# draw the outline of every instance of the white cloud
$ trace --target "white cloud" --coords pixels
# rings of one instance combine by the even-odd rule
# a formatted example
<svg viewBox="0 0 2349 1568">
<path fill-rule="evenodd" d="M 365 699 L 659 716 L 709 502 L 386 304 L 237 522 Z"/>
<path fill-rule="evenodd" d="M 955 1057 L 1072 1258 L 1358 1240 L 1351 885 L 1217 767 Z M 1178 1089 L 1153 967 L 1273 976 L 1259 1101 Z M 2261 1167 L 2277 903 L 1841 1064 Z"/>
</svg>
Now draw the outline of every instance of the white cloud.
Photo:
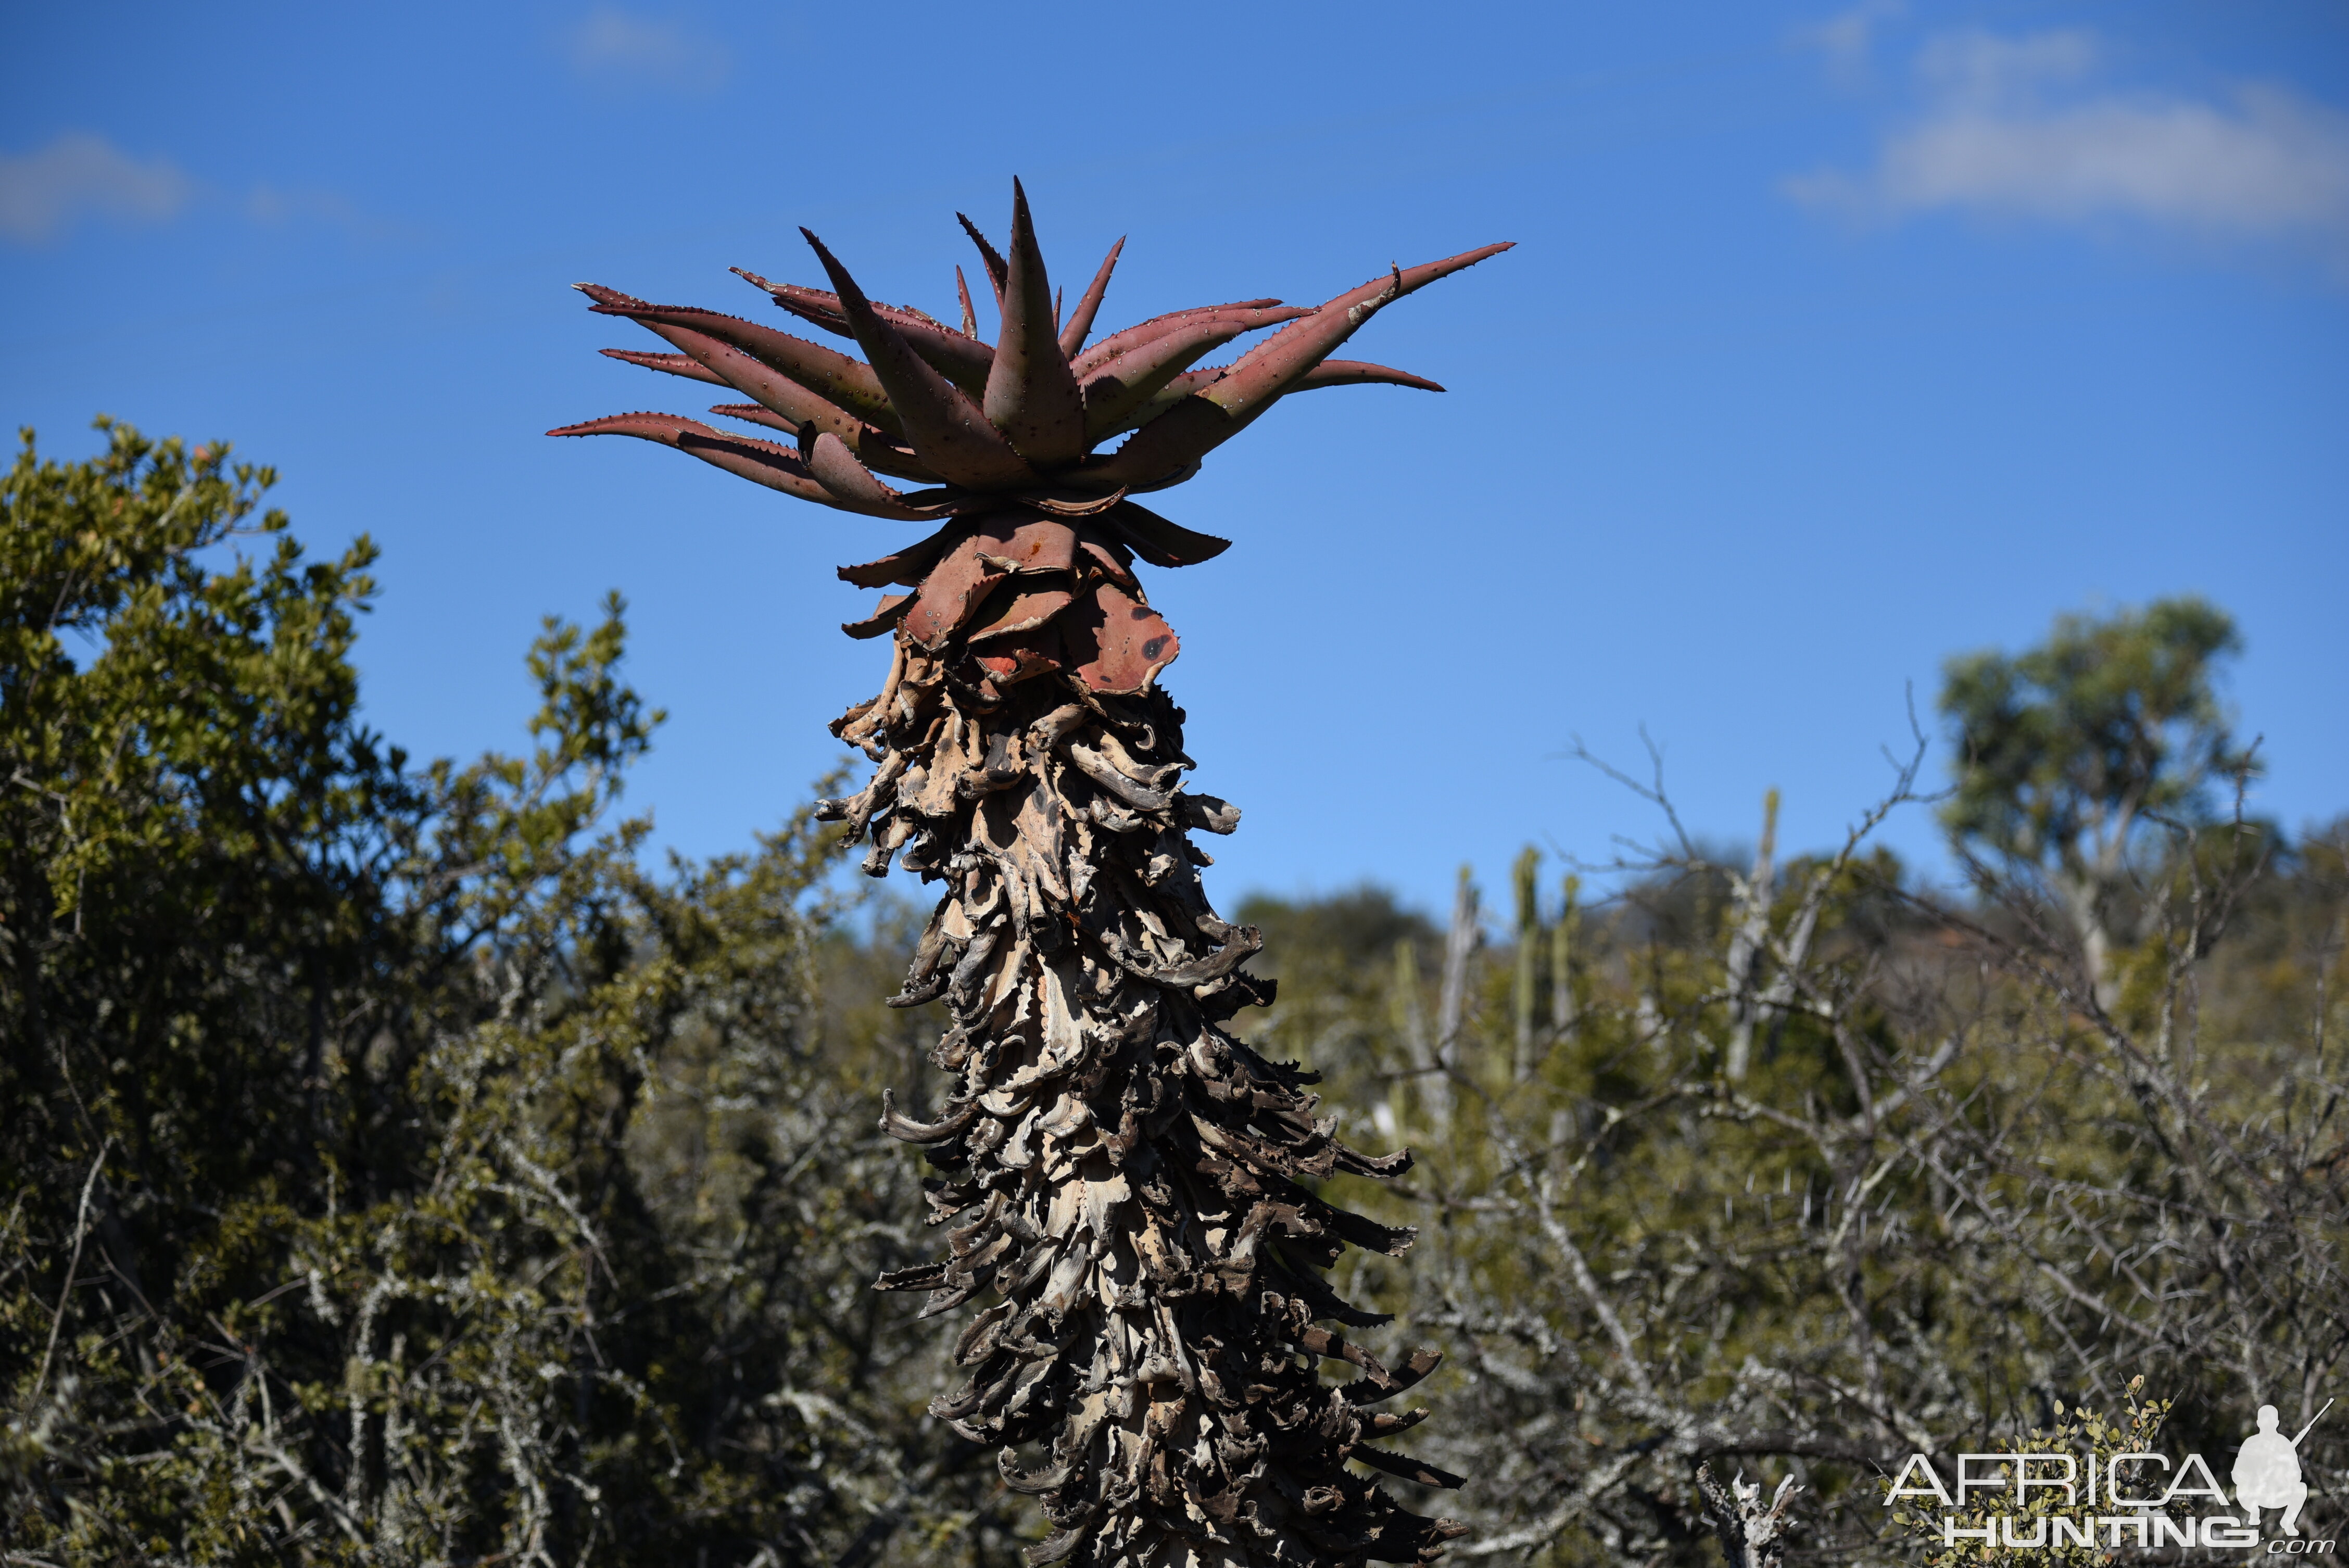
<svg viewBox="0 0 2349 1568">
<path fill-rule="evenodd" d="M 86 133 L 66 133 L 39 150 L 21 156 L 0 156 L 0 236 L 28 244 L 52 239 L 86 215 L 98 214 L 131 221 L 161 222 L 173 217 L 187 202 L 193 190 L 191 181 L 168 160 L 141 162 L 121 152 L 104 138 Z"/>
<path fill-rule="evenodd" d="M 572 66 L 581 76 L 616 85 L 657 88 L 689 93 L 707 93 L 722 87 L 731 69 L 731 56 L 724 46 L 674 23 L 636 16 L 612 5 L 599 5 L 567 35 L 567 48 Z"/>
<path fill-rule="evenodd" d="M 2094 35 L 2081 30 L 2054 31 L 2009 39 L 1977 30 L 1939 35 L 1921 46 L 1917 62 L 1919 76 L 1944 98 L 1976 104 L 2011 102 L 2046 84 L 2075 79 L 2090 72 L 2099 56 Z"/>
<path fill-rule="evenodd" d="M 402 232 L 395 225 L 367 214 L 340 192 L 318 188 L 285 188 L 264 182 L 252 186 L 240 205 L 247 220 L 266 229 L 282 229 L 299 224 L 337 229 L 353 240 L 379 240 L 396 237 Z"/>
<path fill-rule="evenodd" d="M 2270 90 L 2244 92 L 2232 113 L 2200 103 L 2100 100 L 2027 119 L 1974 111 L 1930 121 L 1887 144 L 1871 183 L 1874 199 L 1894 211 L 1969 206 L 2062 221 L 2120 214 L 2201 228 L 2265 233 L 2316 230 L 2349 238 L 2349 118 Z"/>
<path fill-rule="evenodd" d="M 1885 138 L 1873 169 L 1860 174 L 1826 170 L 1785 182 L 1793 198 L 1816 208 L 1881 221 L 1944 209 L 2076 224 L 2123 219 L 2215 235 L 2313 240 L 2340 261 L 2349 263 L 2349 116 L 2277 88 L 2245 88 L 2218 104 L 2174 96 L 2054 90 L 2088 77 L 2097 61 L 2095 40 L 2085 33 L 2064 32 L 2007 39 L 1973 32 L 1930 41 L 1918 60 L 1930 105 L 1921 118 Z"/>
<path fill-rule="evenodd" d="M 1877 33 L 1882 24 L 1906 15 L 1905 0 L 1860 0 L 1859 4 L 1824 21 L 1797 31 L 1797 41 L 1817 50 L 1838 77 L 1854 77 L 1866 74 Z"/>
</svg>

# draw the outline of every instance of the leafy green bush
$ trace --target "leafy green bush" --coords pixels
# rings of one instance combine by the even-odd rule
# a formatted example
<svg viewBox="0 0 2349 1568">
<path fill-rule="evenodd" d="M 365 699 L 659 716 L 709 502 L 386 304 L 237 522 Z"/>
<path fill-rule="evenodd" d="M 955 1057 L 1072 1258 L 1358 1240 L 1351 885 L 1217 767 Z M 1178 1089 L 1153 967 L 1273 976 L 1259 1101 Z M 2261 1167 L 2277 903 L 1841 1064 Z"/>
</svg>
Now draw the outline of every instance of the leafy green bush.
<svg viewBox="0 0 2349 1568">
<path fill-rule="evenodd" d="M 592 632 L 551 621 L 529 656 L 543 697 L 528 754 L 417 769 L 359 725 L 351 644 L 371 593 L 368 542 L 313 562 L 261 499 L 274 475 L 107 423 L 108 450 L 88 463 L 41 462 L 28 435 L 0 500 L 0 1013 L 10 1046 L 0 1058 L 0 1364 L 6 1367 L 0 1503 L 12 1563 L 636 1562 L 651 1547 L 711 1561 L 1002 1561 L 1011 1548 L 992 1481 L 920 1414 L 937 1375 L 936 1338 L 866 1283 L 914 1255 L 915 1175 L 880 1133 L 872 1032 L 826 1026 L 811 966 L 838 911 L 822 890 L 829 851 L 802 814 L 751 852 L 649 877 L 636 862 L 646 821 L 615 820 L 623 775 L 659 721 L 622 682 L 619 601 Z"/>
</svg>

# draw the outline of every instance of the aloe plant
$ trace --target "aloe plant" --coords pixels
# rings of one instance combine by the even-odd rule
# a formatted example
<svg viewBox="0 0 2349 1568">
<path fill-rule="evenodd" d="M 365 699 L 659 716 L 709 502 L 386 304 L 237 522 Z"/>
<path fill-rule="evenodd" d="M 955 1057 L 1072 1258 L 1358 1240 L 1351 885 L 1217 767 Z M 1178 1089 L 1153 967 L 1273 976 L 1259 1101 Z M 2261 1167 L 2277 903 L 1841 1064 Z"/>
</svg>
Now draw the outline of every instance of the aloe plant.
<svg viewBox="0 0 2349 1568">
<path fill-rule="evenodd" d="M 983 341 L 959 267 L 960 326 L 873 301 L 812 232 L 829 291 L 742 275 L 793 316 L 858 346 L 864 359 L 746 320 L 582 284 L 595 311 L 649 327 L 673 352 L 606 354 L 749 397 L 710 410 L 791 438 L 770 442 L 665 413 L 623 413 L 550 433 L 628 435 L 660 442 L 783 493 L 851 512 L 931 526 L 926 538 L 840 576 L 884 595 L 849 635 L 893 639 L 883 688 L 831 727 L 878 765 L 864 789 L 823 810 L 870 845 L 868 872 L 898 865 L 944 887 L 895 1006 L 946 999 L 952 1021 L 931 1056 L 955 1087 L 927 1120 L 888 1108 L 888 1130 L 927 1152 L 931 1223 L 947 1227 L 943 1259 L 882 1276 L 881 1289 L 927 1289 L 926 1315 L 993 1294 L 954 1347 L 969 1379 L 931 1408 L 970 1440 L 996 1447 L 1006 1483 L 1037 1497 L 1054 1528 L 1033 1563 L 1288 1565 L 1432 1561 L 1463 1527 L 1412 1513 L 1347 1462 L 1438 1487 L 1459 1480 L 1375 1444 L 1425 1415 L 1371 1413 L 1437 1365 L 1424 1346 L 1389 1369 L 1341 1332 L 1388 1321 L 1343 1303 L 1323 1276 L 1349 1245 L 1400 1254 L 1412 1236 L 1322 1202 L 1309 1184 L 1340 1171 L 1392 1177 L 1411 1160 L 1354 1151 L 1315 1113 L 1314 1074 L 1262 1057 L 1226 1026 L 1238 1008 L 1271 1000 L 1272 986 L 1242 968 L 1261 937 L 1215 914 L 1187 830 L 1230 833 L 1240 813 L 1184 786 L 1183 715 L 1157 680 L 1180 645 L 1151 604 L 1136 566 L 1188 566 L 1228 547 L 1131 499 L 1191 478 L 1207 454 L 1292 392 L 1363 382 L 1443 390 L 1419 376 L 1329 356 L 1392 301 L 1508 247 L 1495 244 L 1376 278 L 1312 308 L 1258 298 L 1165 314 L 1088 344 L 1123 240 L 1063 319 L 1018 183 L 1004 252 L 965 218 L 1000 313 L 995 343 Z M 1200 366 L 1216 348 L 1267 326 L 1279 329 L 1225 366 Z M 1318 1371 L 1330 1357 L 1354 1369 L 1334 1387 Z"/>
</svg>

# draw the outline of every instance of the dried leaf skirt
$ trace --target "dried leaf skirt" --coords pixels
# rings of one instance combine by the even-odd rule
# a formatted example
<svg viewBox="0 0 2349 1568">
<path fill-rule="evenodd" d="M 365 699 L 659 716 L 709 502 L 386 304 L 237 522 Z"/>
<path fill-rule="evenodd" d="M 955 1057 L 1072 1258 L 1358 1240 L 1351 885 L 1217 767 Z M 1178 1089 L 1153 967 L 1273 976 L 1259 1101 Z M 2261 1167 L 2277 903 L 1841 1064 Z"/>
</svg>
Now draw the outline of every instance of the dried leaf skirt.
<svg viewBox="0 0 2349 1568">
<path fill-rule="evenodd" d="M 1424 1348 L 1391 1371 L 1329 1326 L 1369 1326 L 1387 1320 L 1347 1307 L 1320 1276 L 1348 1245 L 1400 1254 L 1412 1235 L 1324 1203 L 1304 1184 L 1336 1172 L 1394 1175 L 1410 1157 L 1367 1158 L 1337 1141 L 1308 1088 L 1315 1075 L 1263 1058 L 1223 1026 L 1239 1007 L 1271 1000 L 1271 987 L 1239 967 L 1261 939 L 1218 918 L 1204 896 L 1188 829 L 1229 833 L 1238 812 L 1183 789 L 1182 713 L 1154 683 L 1174 643 L 1130 580 L 1097 584 L 1091 628 L 1044 644 L 1045 618 L 994 640 L 967 634 L 981 593 L 967 589 L 947 616 L 928 615 L 933 583 L 854 630 L 895 632 L 896 655 L 885 690 L 833 726 L 879 763 L 870 786 L 823 811 L 873 841 L 865 870 L 882 875 L 891 861 L 946 886 L 895 1006 L 946 999 L 953 1020 L 932 1056 L 955 1086 L 927 1123 L 888 1109 L 887 1130 L 927 1151 L 930 1223 L 945 1228 L 943 1259 L 884 1276 L 882 1289 L 927 1289 L 926 1316 L 990 1295 L 955 1345 L 969 1379 L 931 1408 L 971 1441 L 996 1447 L 1006 1483 L 1038 1497 L 1055 1531 L 1030 1560 L 1087 1565 L 1334 1565 L 1433 1560 L 1462 1526 L 1411 1513 L 1346 1461 L 1431 1485 L 1458 1480 L 1371 1444 L 1425 1415 L 1372 1413 L 1436 1365 Z M 1322 1357 L 1350 1363 L 1351 1381 L 1323 1384 Z"/>
</svg>

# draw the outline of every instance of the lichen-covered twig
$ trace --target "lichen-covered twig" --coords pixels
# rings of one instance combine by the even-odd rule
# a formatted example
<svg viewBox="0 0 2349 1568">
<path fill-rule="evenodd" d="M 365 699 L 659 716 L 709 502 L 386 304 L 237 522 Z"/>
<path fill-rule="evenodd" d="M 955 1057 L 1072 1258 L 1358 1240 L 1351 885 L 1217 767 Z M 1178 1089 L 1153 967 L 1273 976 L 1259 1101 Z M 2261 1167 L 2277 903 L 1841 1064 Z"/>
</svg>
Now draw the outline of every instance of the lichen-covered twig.
<svg viewBox="0 0 2349 1568">
<path fill-rule="evenodd" d="M 1721 1543 L 1728 1568 L 1783 1568 L 1788 1526 L 1784 1513 L 1794 1494 L 1800 1491 L 1790 1474 L 1782 1480 L 1766 1509 L 1762 1503 L 1760 1483 L 1744 1481 L 1742 1472 L 1724 1489 L 1713 1476 L 1708 1463 L 1698 1466 L 1697 1483 L 1707 1516 Z"/>
</svg>

